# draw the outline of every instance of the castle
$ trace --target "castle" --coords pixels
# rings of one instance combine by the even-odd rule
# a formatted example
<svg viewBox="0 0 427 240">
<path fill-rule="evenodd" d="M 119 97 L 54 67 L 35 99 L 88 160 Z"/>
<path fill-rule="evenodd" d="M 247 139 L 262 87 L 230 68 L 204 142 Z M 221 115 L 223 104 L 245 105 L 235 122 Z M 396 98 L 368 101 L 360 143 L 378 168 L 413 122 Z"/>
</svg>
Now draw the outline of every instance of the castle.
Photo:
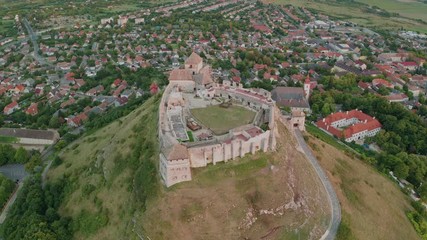
<svg viewBox="0 0 427 240">
<path fill-rule="evenodd" d="M 183 67 L 171 71 L 168 85 L 164 91 L 159 108 L 159 123 L 160 159 L 159 168 L 162 181 L 168 187 L 183 181 L 188 181 L 192 180 L 191 168 L 203 167 L 220 162 L 226 162 L 259 151 L 264 152 L 275 149 L 276 142 L 274 133 L 275 125 L 274 119 L 275 109 L 275 104 L 269 92 L 261 89 L 244 89 L 242 85 L 225 81 L 221 84 L 216 82 L 212 79 L 211 68 L 203 63 L 203 59 L 197 53 L 192 53 L 187 59 Z M 242 107 L 256 113 L 251 123 L 245 123 L 222 134 L 215 133 L 192 116 L 191 109 L 218 105 L 225 102 Z"/>
</svg>

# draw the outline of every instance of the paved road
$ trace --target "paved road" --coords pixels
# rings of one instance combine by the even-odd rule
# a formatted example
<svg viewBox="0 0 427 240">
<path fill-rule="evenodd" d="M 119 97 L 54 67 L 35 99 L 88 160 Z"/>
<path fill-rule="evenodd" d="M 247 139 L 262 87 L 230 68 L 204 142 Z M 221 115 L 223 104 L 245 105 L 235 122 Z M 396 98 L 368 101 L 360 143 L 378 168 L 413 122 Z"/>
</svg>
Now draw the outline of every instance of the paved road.
<svg viewBox="0 0 427 240">
<path fill-rule="evenodd" d="M 47 62 L 45 58 L 39 55 L 39 46 L 37 40 L 37 35 L 33 30 L 31 26 L 26 18 L 24 18 L 23 21 L 23 23 L 28 33 L 28 35 L 32 43 L 34 50 L 33 55 L 36 61 L 40 63 L 40 65 L 46 66 L 51 68 L 55 68 L 55 66 L 48 62 Z"/>
<path fill-rule="evenodd" d="M 328 228 L 324 234 L 321 238 L 323 240 L 331 240 L 335 239 L 339 225 L 341 221 L 341 211 L 339 201 L 335 192 L 328 178 L 325 173 L 322 169 L 317 160 L 305 142 L 302 134 L 297 128 L 294 131 L 298 142 L 307 158 L 308 158 L 322 182 L 327 192 L 328 198 L 329 203 L 331 207 L 332 215 Z"/>
<path fill-rule="evenodd" d="M 1 166 L 0 169 L 0 173 L 1 173 L 6 177 L 15 182 L 18 181 L 22 181 L 28 174 L 25 170 L 25 169 L 24 165 L 20 164 L 6 164 L 8 165 Z"/>
</svg>

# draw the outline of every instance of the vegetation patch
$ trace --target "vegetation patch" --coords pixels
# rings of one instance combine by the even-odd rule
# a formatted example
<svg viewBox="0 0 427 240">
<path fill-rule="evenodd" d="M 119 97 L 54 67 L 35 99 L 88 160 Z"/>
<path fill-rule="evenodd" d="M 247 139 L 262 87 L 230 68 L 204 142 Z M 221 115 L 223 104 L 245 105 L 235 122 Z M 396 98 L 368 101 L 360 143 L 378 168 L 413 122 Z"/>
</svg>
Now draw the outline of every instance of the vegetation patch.
<svg viewBox="0 0 427 240">
<path fill-rule="evenodd" d="M 64 197 L 64 193 L 69 190 L 68 180 L 62 178 L 54 183 L 50 183 L 46 185 L 45 189 L 42 189 L 40 175 L 28 177 L 21 191 L 20 191 L 14 204 L 11 208 L 4 223 L 0 226 L 1 238 L 11 240 L 34 239 L 54 239 L 69 240 L 72 238 L 71 219 L 67 217 L 62 217 L 57 214 L 57 210 Z"/>
<path fill-rule="evenodd" d="M 250 174 L 267 166 L 268 162 L 266 156 L 255 159 L 251 156 L 249 157 L 237 160 L 232 162 L 230 161 L 226 163 L 218 163 L 215 165 L 207 167 L 208 168 L 193 171 L 195 176 L 197 176 L 198 180 L 206 184 L 215 184 L 215 182 L 222 178 L 235 176 L 239 178 L 247 178 Z"/>
<path fill-rule="evenodd" d="M 330 135 L 329 135 L 314 125 L 310 123 L 306 125 L 306 130 L 313 136 L 337 148 L 338 149 L 345 151 L 348 150 L 345 145 L 339 143 L 337 139 L 334 137 Z"/>
<path fill-rule="evenodd" d="M 317 153 L 322 159 L 319 163 L 328 175 L 340 201 L 342 213 L 342 223 L 336 239 L 419 239 L 419 237 L 406 216 L 406 212 L 412 209 L 406 195 L 401 191 L 397 185 L 384 176 L 377 172 L 374 168 L 355 156 L 349 156 L 344 152 L 327 143 L 322 142 L 316 138 L 309 138 L 317 145 L 324 145 L 323 150 Z"/>
<path fill-rule="evenodd" d="M 216 105 L 214 106 L 210 106 L 205 108 L 201 108 L 191 109 L 191 114 L 199 121 L 205 126 L 214 132 L 215 134 L 220 135 L 227 133 L 230 130 L 239 126 L 248 124 L 252 122 L 256 114 L 255 112 L 240 106 L 235 106 L 223 107 Z"/>
<path fill-rule="evenodd" d="M 203 212 L 203 206 L 198 202 L 194 202 L 182 208 L 181 211 L 180 217 L 182 221 L 192 221 L 196 215 L 197 215 Z"/>
<path fill-rule="evenodd" d="M 78 231 L 82 233 L 86 237 L 91 235 L 95 233 L 101 228 L 107 225 L 108 221 L 108 212 L 91 213 L 85 210 L 82 210 L 75 220 L 73 227 L 74 227 L 74 231 Z"/>
<path fill-rule="evenodd" d="M 3 208 L 7 202 L 10 196 L 14 190 L 16 186 L 15 183 L 11 180 L 5 177 L 4 175 L 0 174 L 0 205 L 2 209 L 4 209 Z"/>
<path fill-rule="evenodd" d="M 6 136 L 0 135 L 0 143 L 17 143 L 18 141 L 19 140 L 15 137 Z"/>
<path fill-rule="evenodd" d="M 349 220 L 345 217 L 343 217 L 341 221 L 337 232 L 336 239 L 337 240 L 354 240 L 356 239 L 353 234 L 349 223 L 347 221 Z M 345 213 L 344 215 L 346 215 Z"/>
<path fill-rule="evenodd" d="M 131 230 L 132 219 L 135 213 L 142 214 L 148 202 L 153 201 L 158 195 L 160 187 L 157 167 L 158 151 L 157 128 L 157 110 L 161 94 L 149 99 L 142 105 L 120 120 L 127 123 L 122 125 L 118 120 L 107 125 L 108 119 L 100 120 L 88 134 L 64 149 L 58 158 L 58 165 L 48 173 L 48 180 L 54 182 L 64 176 L 70 176 L 69 181 L 73 187 L 65 194 L 65 199 L 61 204 L 60 212 L 62 216 L 66 216 L 75 219 L 72 230 L 72 237 L 79 239 L 103 239 L 106 235 L 110 239 L 130 238 L 135 235 Z"/>
</svg>

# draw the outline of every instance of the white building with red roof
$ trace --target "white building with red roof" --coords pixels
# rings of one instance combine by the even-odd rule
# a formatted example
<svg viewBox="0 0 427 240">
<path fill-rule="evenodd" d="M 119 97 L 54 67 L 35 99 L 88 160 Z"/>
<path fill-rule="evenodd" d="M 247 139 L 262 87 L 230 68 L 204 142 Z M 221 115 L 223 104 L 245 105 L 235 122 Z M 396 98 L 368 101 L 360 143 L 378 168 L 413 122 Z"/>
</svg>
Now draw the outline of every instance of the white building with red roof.
<svg viewBox="0 0 427 240">
<path fill-rule="evenodd" d="M 412 71 L 416 70 L 419 66 L 416 62 L 403 62 L 399 63 L 399 65 L 400 66 L 406 69 L 407 70 Z"/>
<path fill-rule="evenodd" d="M 5 115 L 9 115 L 13 113 L 14 111 L 19 109 L 19 106 L 17 102 L 15 101 L 13 101 L 13 102 L 9 104 L 5 107 L 3 111 Z"/>
<path fill-rule="evenodd" d="M 346 142 L 350 142 L 360 140 L 362 140 L 366 137 L 373 137 L 380 131 L 382 126 L 380 122 L 376 119 L 366 114 L 361 111 L 356 109 L 351 111 L 341 112 L 334 113 L 318 121 L 316 124 L 318 127 L 328 132 L 338 138 L 344 138 Z"/>
</svg>

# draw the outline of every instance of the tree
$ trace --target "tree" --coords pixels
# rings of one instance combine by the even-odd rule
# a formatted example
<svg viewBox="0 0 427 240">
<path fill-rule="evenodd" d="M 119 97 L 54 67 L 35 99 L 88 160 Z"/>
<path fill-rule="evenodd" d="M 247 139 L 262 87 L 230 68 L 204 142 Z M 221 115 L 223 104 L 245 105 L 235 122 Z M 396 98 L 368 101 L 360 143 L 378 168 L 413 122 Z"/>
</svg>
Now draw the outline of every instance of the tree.
<svg viewBox="0 0 427 240">
<path fill-rule="evenodd" d="M 409 173 L 409 168 L 404 162 L 400 161 L 399 162 L 396 166 L 395 166 L 393 171 L 394 175 L 400 179 L 406 179 L 408 177 Z"/>
<path fill-rule="evenodd" d="M 15 160 L 15 162 L 24 164 L 25 163 L 28 161 L 29 157 L 27 152 L 23 147 L 19 147 L 15 154 L 14 158 Z"/>
<path fill-rule="evenodd" d="M 427 184 L 423 184 L 419 187 L 418 187 L 417 191 L 420 196 L 423 200 L 426 200 L 427 198 Z"/>
<path fill-rule="evenodd" d="M 60 127 L 60 125 L 58 117 L 54 116 L 50 119 L 49 123 L 49 127 L 51 128 L 55 128 L 55 129 Z"/>
<path fill-rule="evenodd" d="M 0 144 L 0 165 L 3 165 L 9 163 L 14 162 L 14 158 L 16 150 L 10 145 L 9 144 L 3 145 Z"/>
<path fill-rule="evenodd" d="M 329 103 L 325 103 L 322 108 L 321 111 L 323 116 L 327 116 L 327 115 L 331 114 L 331 108 Z"/>
<path fill-rule="evenodd" d="M 41 159 L 40 154 L 33 154 L 30 159 L 25 165 L 26 170 L 30 172 L 33 172 L 36 166 L 40 166 L 42 164 L 42 160 Z"/>
</svg>

